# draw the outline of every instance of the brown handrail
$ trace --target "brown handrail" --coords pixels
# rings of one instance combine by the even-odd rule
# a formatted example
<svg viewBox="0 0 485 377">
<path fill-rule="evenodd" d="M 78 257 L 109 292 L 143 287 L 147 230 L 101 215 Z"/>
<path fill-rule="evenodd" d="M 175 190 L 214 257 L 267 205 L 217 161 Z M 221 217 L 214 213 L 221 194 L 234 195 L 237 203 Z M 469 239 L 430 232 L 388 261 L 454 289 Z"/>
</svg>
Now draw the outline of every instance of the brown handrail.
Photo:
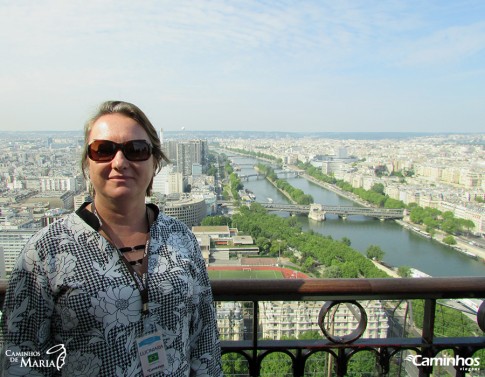
<svg viewBox="0 0 485 377">
<path fill-rule="evenodd" d="M 437 299 L 444 298 L 485 298 L 485 277 L 438 277 L 434 278 L 406 278 L 344 279 L 290 279 L 268 280 L 215 280 L 211 282 L 213 293 L 216 299 L 224 301 L 248 299 L 249 300 L 304 300 L 308 299 L 323 300 L 348 299 L 394 299 L 433 298 Z"/>
<path fill-rule="evenodd" d="M 481 276 L 474 277 L 444 277 L 422 278 L 381 278 L 367 279 L 363 278 L 353 279 L 294 279 L 260 280 L 255 279 L 247 280 L 242 279 L 234 280 L 212 280 L 211 284 L 214 295 L 222 299 L 229 298 L 239 299 L 241 296 L 263 298 L 268 295 L 273 299 L 277 296 L 283 296 L 287 299 L 303 299 L 312 297 L 320 299 L 324 298 L 331 299 L 338 297 L 348 297 L 364 299 L 379 295 L 391 299 L 397 297 L 401 298 L 403 294 L 423 298 L 430 296 L 438 298 L 485 298 L 485 277 Z M 0 280 L 0 294 L 4 294 L 9 283 L 5 280 Z"/>
<path fill-rule="evenodd" d="M 360 300 L 371 299 L 395 299 L 432 298 L 436 299 L 445 298 L 485 298 L 485 277 L 446 277 L 424 278 L 404 278 L 398 279 L 392 278 L 360 279 L 289 279 L 267 280 L 217 280 L 211 281 L 212 290 L 216 300 L 222 301 L 255 300 L 315 300 L 356 299 Z M 4 295 L 8 284 L 7 280 L 0 280 L 0 297 Z"/>
</svg>

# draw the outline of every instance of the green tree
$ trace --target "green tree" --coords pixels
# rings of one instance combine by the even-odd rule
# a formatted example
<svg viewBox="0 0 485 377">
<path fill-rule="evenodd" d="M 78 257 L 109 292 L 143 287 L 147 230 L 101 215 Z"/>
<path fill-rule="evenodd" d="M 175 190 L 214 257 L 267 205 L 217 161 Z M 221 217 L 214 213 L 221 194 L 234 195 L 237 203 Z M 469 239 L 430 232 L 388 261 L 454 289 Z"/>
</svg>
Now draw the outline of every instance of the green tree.
<svg viewBox="0 0 485 377">
<path fill-rule="evenodd" d="M 464 219 L 458 219 L 461 221 L 462 225 L 467 231 L 469 234 L 471 231 L 471 229 L 475 228 L 475 224 L 472 220 Z"/>
<path fill-rule="evenodd" d="M 271 241 L 268 238 L 264 237 L 258 237 L 256 241 L 256 244 L 260 249 L 262 253 L 267 253 L 270 249 L 271 245 Z"/>
<path fill-rule="evenodd" d="M 455 234 L 458 229 L 458 225 L 456 221 L 453 219 L 445 219 L 441 224 L 441 229 L 445 232 L 449 234 Z"/>
<path fill-rule="evenodd" d="M 261 364 L 261 377 L 283 376 L 282 377 L 286 376 L 290 377 L 293 376 L 291 358 L 284 353 L 280 352 L 273 352 L 264 358 Z"/>
<path fill-rule="evenodd" d="M 443 242 L 448 245 L 456 245 L 457 243 L 456 239 L 451 235 L 448 235 L 443 238 Z"/>
<path fill-rule="evenodd" d="M 372 186 L 371 190 L 375 192 L 380 194 L 384 194 L 384 190 L 385 188 L 383 184 L 381 183 L 376 183 Z"/>
<path fill-rule="evenodd" d="M 397 273 L 399 276 L 404 278 L 411 277 L 411 268 L 408 266 L 399 266 L 397 272 Z"/>
<path fill-rule="evenodd" d="M 373 377 L 377 374 L 375 373 L 377 363 L 376 354 L 371 351 L 360 351 L 353 355 L 349 361 L 347 372 L 346 376 L 353 377 Z"/>
<path fill-rule="evenodd" d="M 328 361 L 334 362 L 334 358 L 330 353 L 326 352 L 316 352 L 310 356 L 307 360 L 305 364 L 304 376 L 321 377 L 327 377 L 328 365 Z M 314 339 L 319 339 L 317 338 L 311 338 Z M 320 337 L 321 340 L 321 334 Z"/>
<path fill-rule="evenodd" d="M 343 276 L 342 272 L 339 266 L 337 265 L 334 265 L 327 267 L 324 272 L 324 277 L 329 278 L 342 278 Z"/>
<path fill-rule="evenodd" d="M 312 272 L 315 265 L 315 260 L 310 256 L 308 256 L 304 261 L 302 264 L 302 268 L 307 272 Z"/>
<path fill-rule="evenodd" d="M 390 198 L 388 198 L 385 200 L 384 207 L 387 208 L 394 208 L 392 209 L 400 208 L 404 208 L 406 207 L 404 203 L 402 201 Z"/>
<path fill-rule="evenodd" d="M 385 254 L 385 252 L 377 245 L 371 245 L 367 248 L 366 252 L 367 258 L 378 261 L 381 261 L 383 258 Z"/>
<path fill-rule="evenodd" d="M 418 206 L 414 207 L 412 207 L 410 211 L 410 219 L 413 223 L 417 224 L 421 224 L 423 221 L 425 216 L 425 212 L 423 208 Z"/>
<path fill-rule="evenodd" d="M 351 240 L 348 238 L 344 236 L 343 238 L 342 236 L 341 242 L 348 246 L 351 246 Z"/>
<path fill-rule="evenodd" d="M 249 376 L 248 369 L 249 371 L 249 366 L 246 359 L 243 356 L 236 353 L 228 353 L 221 356 L 222 364 L 223 371 L 225 376 Z"/>
</svg>

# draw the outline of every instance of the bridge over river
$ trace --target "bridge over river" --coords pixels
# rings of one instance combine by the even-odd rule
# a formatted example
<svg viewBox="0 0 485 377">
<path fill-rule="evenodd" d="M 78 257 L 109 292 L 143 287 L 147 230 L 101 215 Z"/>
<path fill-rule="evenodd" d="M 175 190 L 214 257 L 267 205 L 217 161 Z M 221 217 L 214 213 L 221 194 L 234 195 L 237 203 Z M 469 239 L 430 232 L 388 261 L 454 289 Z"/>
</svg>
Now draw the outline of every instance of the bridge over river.
<svg viewBox="0 0 485 377">
<path fill-rule="evenodd" d="M 324 220 L 326 214 L 332 214 L 337 215 L 342 218 L 347 218 L 348 216 L 357 215 L 377 218 L 381 220 L 392 219 L 399 219 L 404 217 L 404 209 L 398 209 L 377 208 L 369 207 L 343 206 L 330 206 L 316 203 L 309 205 L 283 204 L 278 203 L 258 203 L 269 211 L 285 211 L 293 213 L 307 214 L 309 218 L 320 221 Z"/>
<path fill-rule="evenodd" d="M 279 176 L 285 175 L 287 178 L 288 176 L 297 177 L 304 175 L 304 171 L 283 170 L 282 170 L 275 170 L 275 173 Z M 238 177 L 242 180 L 248 181 L 250 177 L 256 177 L 257 181 L 259 179 L 266 179 L 266 175 L 262 173 L 255 173 L 251 174 L 238 174 Z"/>
</svg>

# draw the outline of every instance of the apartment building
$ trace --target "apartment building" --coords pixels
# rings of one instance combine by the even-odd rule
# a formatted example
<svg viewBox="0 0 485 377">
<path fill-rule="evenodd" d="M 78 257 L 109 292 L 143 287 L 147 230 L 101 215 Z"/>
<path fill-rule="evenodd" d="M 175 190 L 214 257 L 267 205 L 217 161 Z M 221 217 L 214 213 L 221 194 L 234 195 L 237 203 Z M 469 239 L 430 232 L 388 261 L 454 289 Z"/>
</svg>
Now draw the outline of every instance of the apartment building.
<svg viewBox="0 0 485 377">
<path fill-rule="evenodd" d="M 232 340 L 236 341 L 240 340 L 244 340 L 245 330 L 244 324 L 243 307 L 241 302 L 217 302 L 216 305 L 217 325 L 219 332 L 219 336 L 221 340 Z"/>
<path fill-rule="evenodd" d="M 259 308 L 259 327 L 258 332 L 261 339 L 278 340 L 286 337 L 299 339 L 304 333 L 316 332 L 324 336 L 317 321 L 324 301 L 261 301 Z M 248 320 L 253 316 L 252 308 L 244 308 L 240 302 L 218 302 L 217 306 L 217 318 L 221 339 L 226 340 L 242 340 L 246 331 L 244 327 L 244 319 Z M 369 338 L 387 338 L 389 328 L 389 320 L 380 301 L 364 301 L 360 303 L 367 313 L 367 327 L 362 337 Z M 342 303 L 331 316 L 326 331 L 330 333 L 335 337 L 347 335 L 351 333 L 357 328 L 359 320 L 354 316 L 355 308 Z"/>
<path fill-rule="evenodd" d="M 48 176 L 39 178 L 40 182 L 40 191 L 44 192 L 47 191 L 76 191 L 78 190 L 76 178 L 74 177 L 52 177 Z"/>
<path fill-rule="evenodd" d="M 325 303 L 321 301 L 293 301 L 291 302 L 279 301 L 260 302 L 260 326 L 263 338 L 276 340 L 285 337 L 294 337 L 298 338 L 302 333 L 310 331 L 322 332 L 317 322 L 321 308 Z M 386 338 L 389 326 L 387 316 L 382 305 L 379 301 L 365 301 L 360 303 L 366 311 L 367 315 L 367 327 L 363 336 L 371 338 Z M 333 314 L 331 324 L 333 336 L 342 336 L 351 333 L 358 325 L 358 320 L 354 314 L 353 308 L 345 305 L 339 305 L 338 310 Z"/>
<path fill-rule="evenodd" d="M 4 266 L 6 274 L 9 274 L 13 269 L 20 253 L 29 239 L 40 229 L 34 228 L 29 228 L 27 229 L 0 229 L 0 246 L 3 250 L 4 262 Z M 1 276 L 1 278 L 5 278 L 5 276 Z"/>
</svg>

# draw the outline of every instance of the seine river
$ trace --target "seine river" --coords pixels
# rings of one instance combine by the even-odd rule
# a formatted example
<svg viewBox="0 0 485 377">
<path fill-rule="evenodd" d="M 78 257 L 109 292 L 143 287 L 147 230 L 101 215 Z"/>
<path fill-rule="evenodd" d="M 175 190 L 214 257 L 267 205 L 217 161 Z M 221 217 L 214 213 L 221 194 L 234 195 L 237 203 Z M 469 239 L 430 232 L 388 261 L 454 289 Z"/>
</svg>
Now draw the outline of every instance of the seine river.
<svg viewBox="0 0 485 377">
<path fill-rule="evenodd" d="M 336 216 L 328 215 L 326 221 L 318 222 L 311 220 L 304 216 L 297 217 L 304 230 L 312 230 L 324 235 L 329 235 L 337 241 L 345 237 L 351 240 L 351 246 L 365 255 L 366 249 L 371 245 L 378 245 L 385 253 L 384 262 L 394 266 L 407 266 L 415 268 L 432 276 L 485 276 L 485 264 L 461 254 L 437 242 L 418 235 L 402 227 L 393 221 L 383 221 L 357 216 L 351 216 L 345 220 L 340 219 Z M 355 205 L 354 203 L 302 178 L 287 178 L 290 184 L 313 196 L 315 202 L 330 205 Z M 280 193 L 266 180 L 253 177 L 243 181 L 244 187 L 256 194 L 256 201 L 266 203 L 270 197 L 275 203 L 288 203 L 286 197 Z M 259 162 L 255 159 L 244 157 L 231 157 L 236 163 L 241 164 L 240 175 L 255 174 L 255 170 L 251 167 Z M 279 216 L 288 216 L 288 213 L 281 212 Z"/>
</svg>

